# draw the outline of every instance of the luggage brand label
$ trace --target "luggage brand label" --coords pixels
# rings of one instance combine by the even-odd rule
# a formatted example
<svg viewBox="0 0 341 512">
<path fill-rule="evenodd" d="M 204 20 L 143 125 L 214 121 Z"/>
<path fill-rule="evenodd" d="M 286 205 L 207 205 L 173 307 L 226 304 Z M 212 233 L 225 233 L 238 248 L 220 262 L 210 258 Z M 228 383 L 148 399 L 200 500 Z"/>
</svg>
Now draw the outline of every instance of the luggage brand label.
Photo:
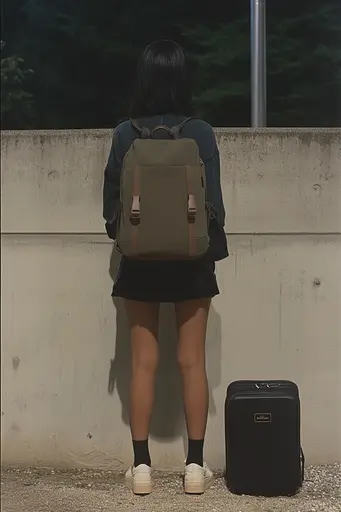
<svg viewBox="0 0 341 512">
<path fill-rule="evenodd" d="M 254 416 L 254 422 L 257 423 L 271 423 L 272 421 L 272 417 L 271 413 L 255 413 Z"/>
</svg>

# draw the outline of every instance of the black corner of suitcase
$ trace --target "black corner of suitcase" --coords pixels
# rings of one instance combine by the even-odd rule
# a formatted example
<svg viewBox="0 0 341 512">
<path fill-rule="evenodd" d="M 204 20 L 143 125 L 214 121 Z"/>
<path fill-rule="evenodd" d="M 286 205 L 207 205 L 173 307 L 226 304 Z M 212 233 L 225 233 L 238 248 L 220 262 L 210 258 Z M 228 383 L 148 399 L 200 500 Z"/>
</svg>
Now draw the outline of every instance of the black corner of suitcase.
<svg viewBox="0 0 341 512">
<path fill-rule="evenodd" d="M 225 405 L 226 476 L 228 488 L 232 493 L 259 496 L 288 496 L 296 494 L 301 488 L 304 478 L 304 456 L 301 448 L 300 429 L 300 402 L 298 386 L 294 382 L 281 380 L 275 381 L 236 381 L 230 384 L 227 390 Z"/>
</svg>

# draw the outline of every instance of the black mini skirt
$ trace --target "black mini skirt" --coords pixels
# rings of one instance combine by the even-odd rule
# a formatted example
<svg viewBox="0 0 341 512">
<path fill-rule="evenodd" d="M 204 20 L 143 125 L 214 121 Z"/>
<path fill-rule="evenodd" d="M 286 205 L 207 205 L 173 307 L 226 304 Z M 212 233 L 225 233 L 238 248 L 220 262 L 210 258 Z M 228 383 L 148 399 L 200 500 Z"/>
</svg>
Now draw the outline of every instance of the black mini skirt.
<svg viewBox="0 0 341 512">
<path fill-rule="evenodd" d="M 219 294 L 219 290 L 215 273 L 215 262 L 207 259 L 207 257 L 192 261 L 143 261 L 131 260 L 123 257 L 121 261 L 113 288 L 112 296 L 131 300 L 147 302 L 173 303 L 205 298 L 211 298 Z"/>
</svg>

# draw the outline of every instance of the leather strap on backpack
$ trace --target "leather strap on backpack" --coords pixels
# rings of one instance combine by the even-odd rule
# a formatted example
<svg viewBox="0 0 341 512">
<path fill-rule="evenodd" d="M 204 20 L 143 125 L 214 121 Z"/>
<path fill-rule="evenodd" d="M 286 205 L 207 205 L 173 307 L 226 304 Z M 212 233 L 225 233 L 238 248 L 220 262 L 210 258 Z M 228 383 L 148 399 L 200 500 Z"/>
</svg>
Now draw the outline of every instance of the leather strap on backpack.
<svg viewBox="0 0 341 512">
<path fill-rule="evenodd" d="M 130 119 L 131 124 L 133 128 L 137 131 L 142 139 L 146 139 L 151 138 L 151 131 L 147 128 L 145 127 L 141 127 L 136 119 Z"/>
<path fill-rule="evenodd" d="M 196 204 L 194 192 L 192 188 L 191 170 L 191 166 L 186 166 L 186 176 L 188 199 L 188 212 L 187 210 L 188 218 L 188 227 L 189 255 L 192 258 L 195 254 L 196 249 L 195 244 L 195 231 L 196 209 Z"/>
<path fill-rule="evenodd" d="M 138 240 L 140 220 L 140 168 L 137 164 L 134 169 L 133 174 L 133 181 L 132 200 L 130 213 L 131 231 L 131 245 L 134 255 L 138 256 Z"/>
<path fill-rule="evenodd" d="M 181 136 L 182 128 L 183 130 L 184 126 L 191 120 L 196 118 L 192 117 L 188 117 L 180 124 L 171 128 L 171 131 L 173 135 L 174 139 L 179 139 Z"/>
</svg>

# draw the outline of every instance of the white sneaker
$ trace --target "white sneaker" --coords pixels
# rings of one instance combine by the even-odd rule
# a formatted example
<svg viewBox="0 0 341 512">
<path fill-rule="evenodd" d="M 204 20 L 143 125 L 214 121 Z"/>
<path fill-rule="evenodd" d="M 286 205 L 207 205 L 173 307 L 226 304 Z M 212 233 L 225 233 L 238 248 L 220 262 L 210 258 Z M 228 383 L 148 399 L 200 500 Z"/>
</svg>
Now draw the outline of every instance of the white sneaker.
<svg viewBox="0 0 341 512">
<path fill-rule="evenodd" d="M 209 487 L 212 483 L 214 478 L 212 471 L 208 467 L 206 463 L 204 463 L 203 467 L 197 464 L 193 463 L 185 466 L 184 485 L 184 490 L 186 494 L 203 494 Z"/>
<path fill-rule="evenodd" d="M 136 467 L 133 466 L 129 468 L 125 475 L 126 483 L 127 487 L 132 490 L 134 494 L 140 495 L 144 495 L 152 493 L 152 487 L 151 468 L 144 464 L 142 464 Z"/>
</svg>

